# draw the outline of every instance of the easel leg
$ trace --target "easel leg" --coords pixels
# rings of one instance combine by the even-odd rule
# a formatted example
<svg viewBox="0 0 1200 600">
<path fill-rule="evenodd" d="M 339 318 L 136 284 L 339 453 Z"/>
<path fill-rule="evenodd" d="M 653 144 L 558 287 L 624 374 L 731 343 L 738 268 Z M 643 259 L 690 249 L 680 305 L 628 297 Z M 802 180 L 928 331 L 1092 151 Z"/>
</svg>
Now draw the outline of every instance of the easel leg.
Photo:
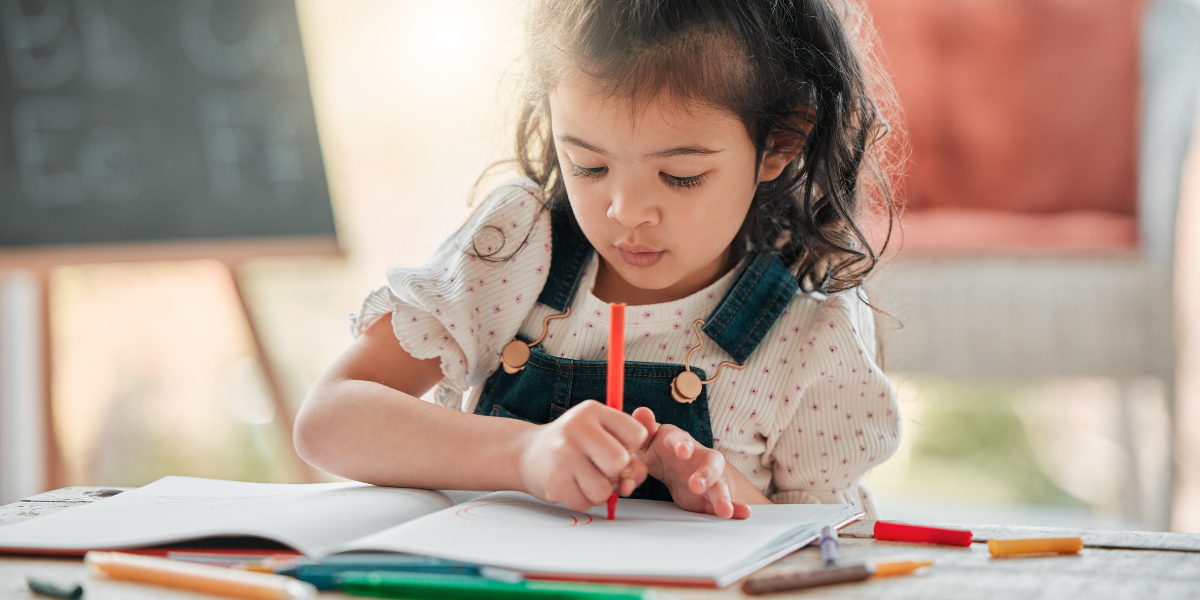
<svg viewBox="0 0 1200 600">
<path fill-rule="evenodd" d="M 245 290 L 238 275 L 237 266 L 226 264 L 255 347 L 264 378 L 270 392 L 271 399 L 275 409 L 276 421 L 280 426 L 288 453 L 301 477 L 308 483 L 317 482 L 317 475 L 315 469 L 302 460 L 295 451 L 293 440 L 294 417 L 284 395 L 272 362 L 265 346 L 263 338 L 250 309 Z"/>
<path fill-rule="evenodd" d="M 36 270 L 40 348 L 39 352 L 41 359 L 40 372 L 41 384 L 45 483 L 47 491 L 63 487 L 63 470 L 61 453 L 56 431 L 53 402 L 53 385 L 54 375 L 51 288 L 51 268 Z"/>
</svg>

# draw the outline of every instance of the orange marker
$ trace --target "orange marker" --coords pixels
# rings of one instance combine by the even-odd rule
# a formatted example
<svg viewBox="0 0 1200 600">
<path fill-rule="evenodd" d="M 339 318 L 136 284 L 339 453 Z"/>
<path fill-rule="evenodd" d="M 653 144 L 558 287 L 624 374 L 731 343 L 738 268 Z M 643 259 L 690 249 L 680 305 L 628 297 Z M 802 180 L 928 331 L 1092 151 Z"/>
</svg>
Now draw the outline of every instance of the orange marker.
<svg viewBox="0 0 1200 600">
<path fill-rule="evenodd" d="M 1084 546 L 1081 537 L 1062 537 L 1057 538 L 1005 539 L 990 539 L 988 543 L 989 551 L 993 556 L 1007 556 L 1021 554 L 1043 554 L 1052 553 L 1071 554 L 1080 552 Z"/>
<path fill-rule="evenodd" d="M 99 552 L 93 551 L 86 554 L 85 563 L 92 572 L 112 579 L 170 587 L 194 592 L 242 598 L 248 600 L 310 600 L 317 598 L 317 590 L 310 584 L 286 576 L 239 570 L 161 558 L 113 552 Z"/>
<path fill-rule="evenodd" d="M 625 303 L 610 303 L 610 318 L 608 352 L 607 383 L 606 402 L 607 406 L 623 411 L 624 355 L 625 311 Z M 607 500 L 607 520 L 614 520 L 618 494 L 614 492 Z"/>
</svg>

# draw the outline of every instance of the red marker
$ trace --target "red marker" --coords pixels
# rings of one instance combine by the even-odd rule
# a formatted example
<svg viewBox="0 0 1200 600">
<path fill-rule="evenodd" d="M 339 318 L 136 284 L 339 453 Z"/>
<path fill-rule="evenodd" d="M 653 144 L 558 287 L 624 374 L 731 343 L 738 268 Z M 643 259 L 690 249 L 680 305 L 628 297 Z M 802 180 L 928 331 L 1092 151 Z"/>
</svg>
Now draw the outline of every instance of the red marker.
<svg viewBox="0 0 1200 600">
<path fill-rule="evenodd" d="M 606 402 L 607 406 L 623 411 L 624 354 L 625 304 L 621 303 L 610 303 L 610 318 L 608 352 L 607 383 Z M 607 500 L 607 520 L 614 520 L 618 494 L 614 492 Z"/>
<path fill-rule="evenodd" d="M 874 538 L 878 540 L 923 543 L 966 547 L 972 545 L 973 533 L 967 530 L 918 526 L 882 521 L 877 521 L 874 530 Z"/>
</svg>

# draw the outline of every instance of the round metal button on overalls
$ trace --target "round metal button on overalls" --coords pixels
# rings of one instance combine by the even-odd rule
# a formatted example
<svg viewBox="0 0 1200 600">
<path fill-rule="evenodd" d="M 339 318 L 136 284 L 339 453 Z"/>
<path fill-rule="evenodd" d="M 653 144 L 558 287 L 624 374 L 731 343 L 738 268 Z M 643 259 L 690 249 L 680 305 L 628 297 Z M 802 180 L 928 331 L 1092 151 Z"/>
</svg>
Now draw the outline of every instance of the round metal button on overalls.
<svg viewBox="0 0 1200 600">
<path fill-rule="evenodd" d="M 528 361 L 530 354 L 529 346 L 518 340 L 514 340 L 506 344 L 502 351 L 501 358 L 502 365 L 506 373 L 514 374 L 520 371 L 524 368 Z"/>
<path fill-rule="evenodd" d="M 671 392 L 673 397 L 677 402 L 684 403 L 689 403 L 694 401 L 700 394 L 703 388 L 703 385 L 699 377 L 692 371 L 684 371 L 675 378 L 672 383 Z"/>
</svg>

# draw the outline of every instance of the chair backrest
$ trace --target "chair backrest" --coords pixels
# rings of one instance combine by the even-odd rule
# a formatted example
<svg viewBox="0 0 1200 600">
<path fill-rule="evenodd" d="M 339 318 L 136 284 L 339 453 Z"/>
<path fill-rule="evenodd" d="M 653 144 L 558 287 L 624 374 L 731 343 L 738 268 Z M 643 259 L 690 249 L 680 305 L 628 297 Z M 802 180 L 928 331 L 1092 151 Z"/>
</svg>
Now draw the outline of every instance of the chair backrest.
<svg viewBox="0 0 1200 600">
<path fill-rule="evenodd" d="M 1103 224 L 1127 222 L 1129 235 L 1118 243 L 1136 245 L 1138 137 L 1139 39 L 1145 0 L 1040 0 L 1031 3 L 1006 0 L 867 0 L 881 37 L 908 128 L 912 153 L 906 180 L 907 211 L 914 216 L 933 210 L 959 216 L 963 211 L 1004 212 L 1032 216 L 1077 213 L 1092 220 L 1083 222 L 1084 233 Z M 1018 234 L 1025 225 L 1018 220 L 1008 227 Z M 1060 243 L 1071 245 L 1072 236 L 1065 236 Z"/>
</svg>

